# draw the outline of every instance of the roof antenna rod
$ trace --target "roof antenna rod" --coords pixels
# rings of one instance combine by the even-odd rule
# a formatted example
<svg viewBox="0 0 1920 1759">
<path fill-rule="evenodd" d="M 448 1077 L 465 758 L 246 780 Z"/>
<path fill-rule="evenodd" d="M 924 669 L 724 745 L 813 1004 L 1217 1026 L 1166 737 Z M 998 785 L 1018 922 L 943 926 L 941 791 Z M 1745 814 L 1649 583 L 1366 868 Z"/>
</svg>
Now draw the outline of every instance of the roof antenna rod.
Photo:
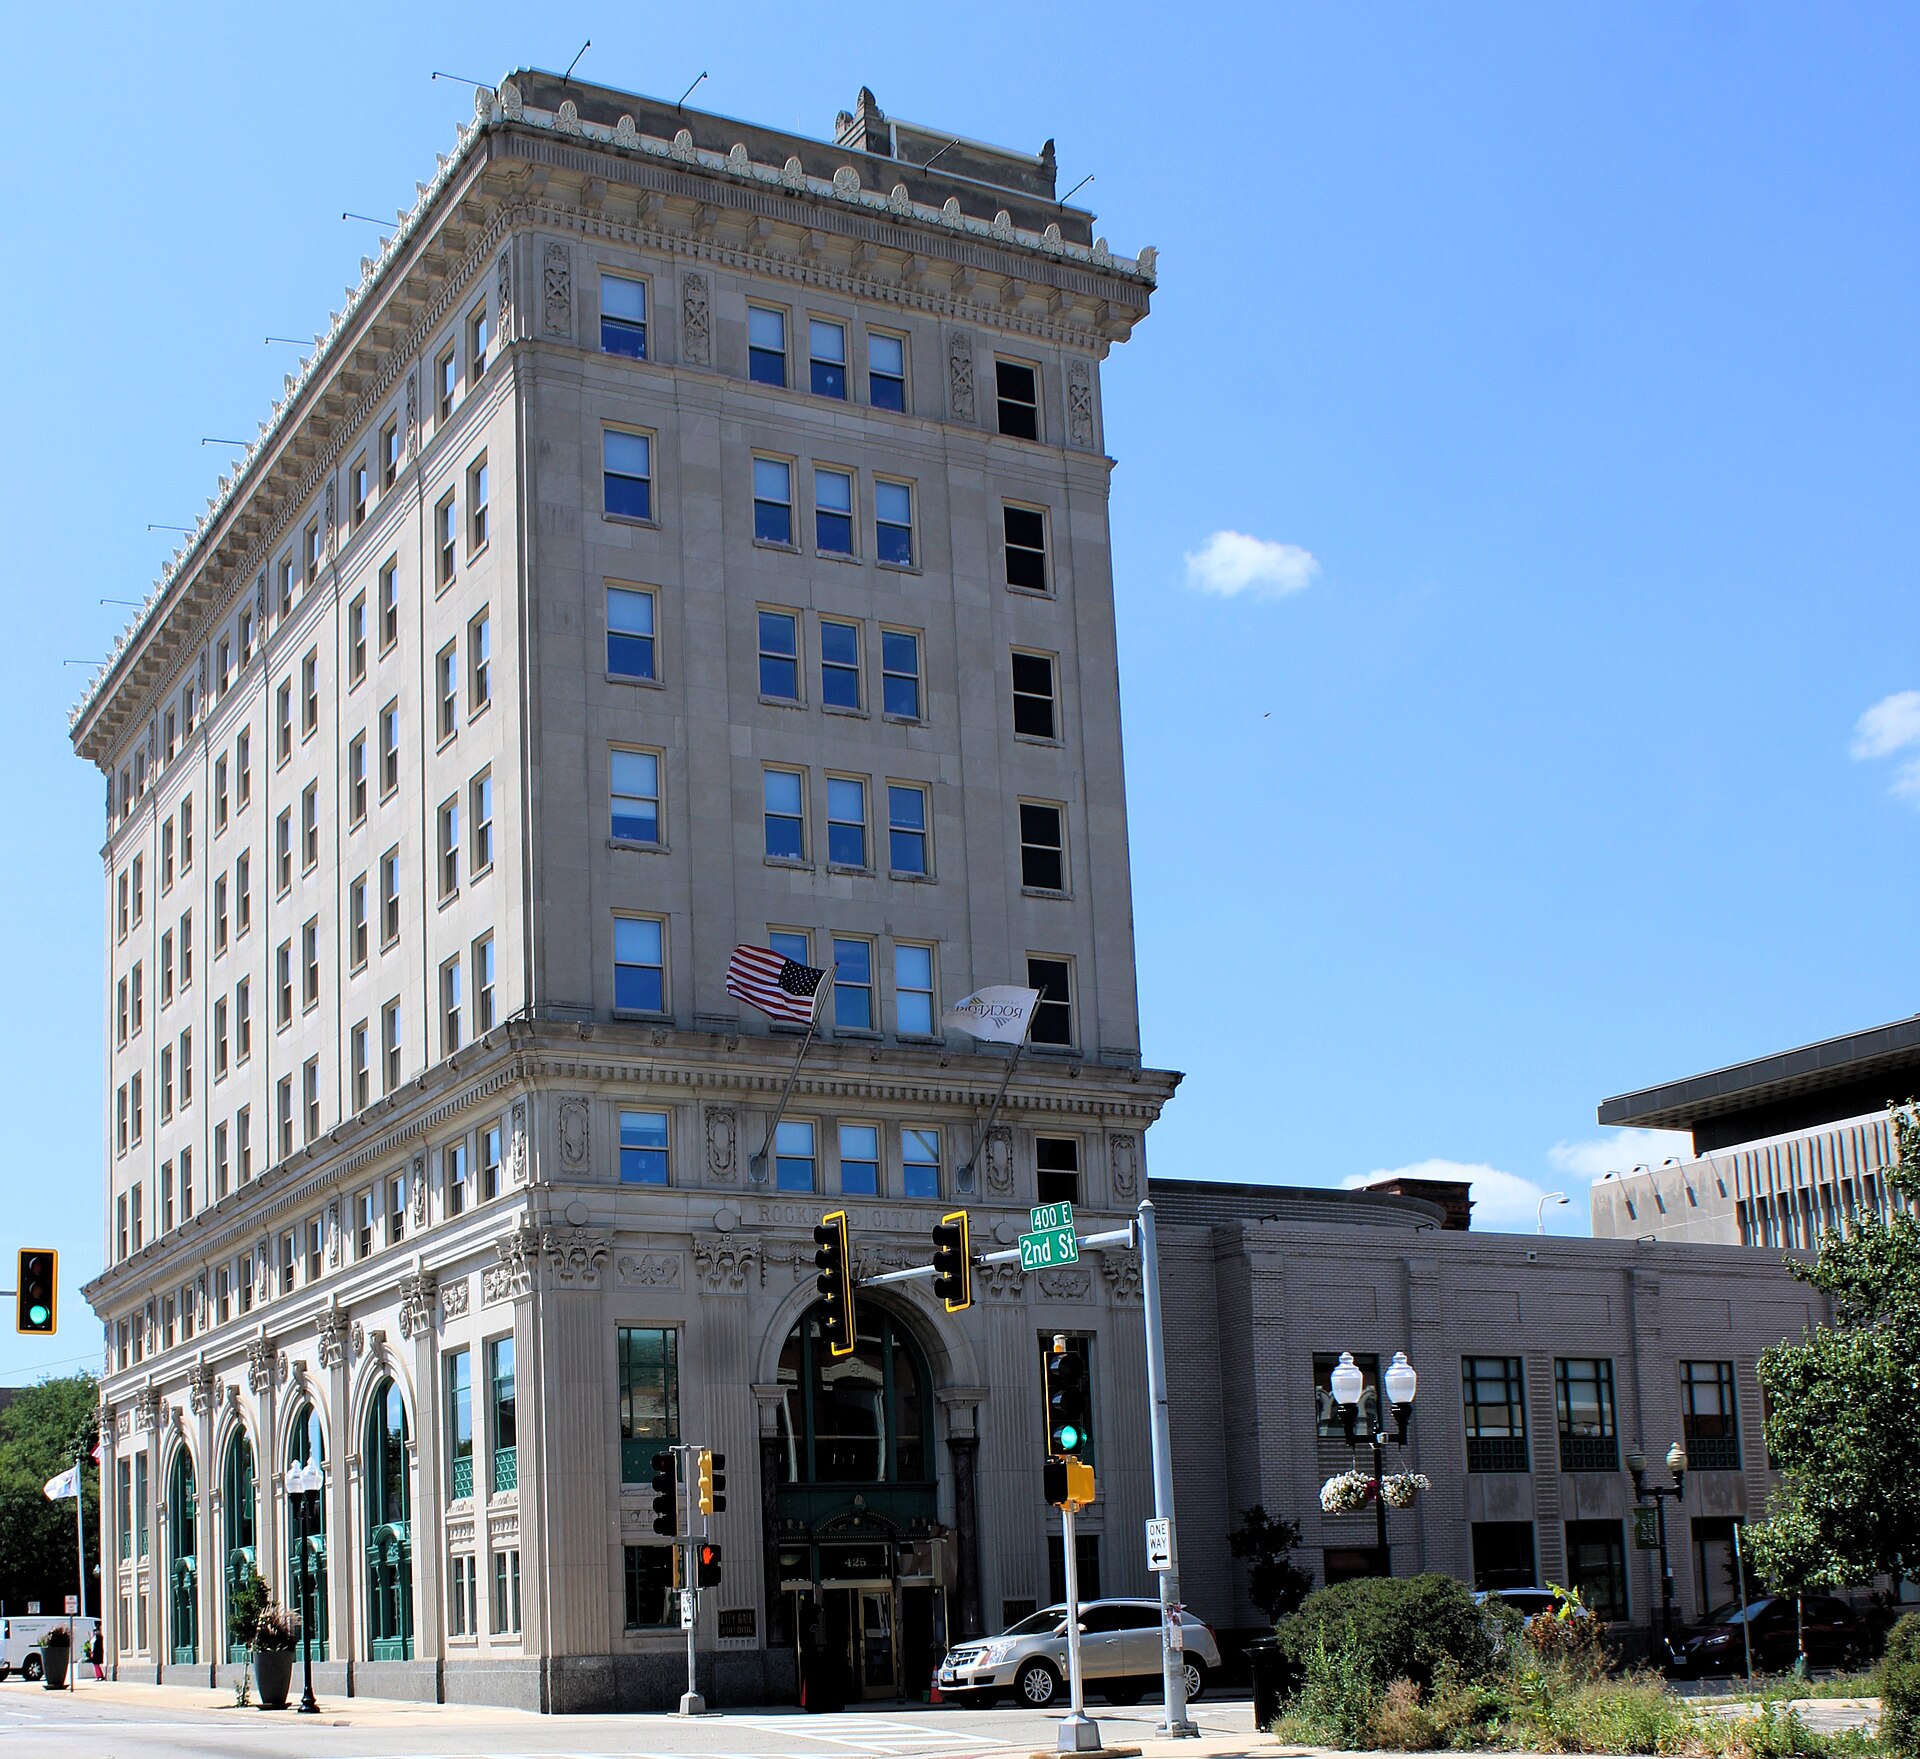
<svg viewBox="0 0 1920 1759">
<path fill-rule="evenodd" d="M 562 77 L 563 86 L 569 82 L 574 68 L 586 51 L 592 46 L 591 39 L 588 39 L 574 57 Z"/>
<path fill-rule="evenodd" d="M 363 222 L 382 227 L 390 226 L 392 222 L 350 211 L 343 211 L 340 217 L 342 221 L 350 220 Z"/>
<path fill-rule="evenodd" d="M 1094 174 L 1088 174 L 1061 197 L 1057 198 L 1057 205 L 1064 207 L 1067 201 L 1082 188 L 1096 180 Z"/>
<path fill-rule="evenodd" d="M 699 85 L 710 77 L 707 72 L 703 71 L 682 94 L 676 105 L 676 111 L 683 109 L 686 100 Z"/>
<path fill-rule="evenodd" d="M 463 76 L 436 70 L 431 73 L 431 80 L 445 78 L 479 88 L 484 88 L 484 82 L 473 80 Z"/>
<path fill-rule="evenodd" d="M 960 143 L 960 137 L 956 137 L 939 149 L 921 166 L 922 171 L 928 168 L 940 157 Z"/>
</svg>

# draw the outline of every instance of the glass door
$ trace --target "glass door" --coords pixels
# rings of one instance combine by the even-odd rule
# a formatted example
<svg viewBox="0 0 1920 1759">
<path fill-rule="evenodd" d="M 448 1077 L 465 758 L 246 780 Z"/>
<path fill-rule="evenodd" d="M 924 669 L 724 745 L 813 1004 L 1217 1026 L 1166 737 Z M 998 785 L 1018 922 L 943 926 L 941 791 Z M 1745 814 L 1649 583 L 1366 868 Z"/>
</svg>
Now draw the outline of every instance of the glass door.
<svg viewBox="0 0 1920 1759">
<path fill-rule="evenodd" d="M 898 1697 L 900 1688 L 897 1671 L 894 1597 L 891 1587 L 884 1589 L 863 1589 L 858 1591 L 857 1659 L 860 1694 L 865 1699 Z"/>
</svg>

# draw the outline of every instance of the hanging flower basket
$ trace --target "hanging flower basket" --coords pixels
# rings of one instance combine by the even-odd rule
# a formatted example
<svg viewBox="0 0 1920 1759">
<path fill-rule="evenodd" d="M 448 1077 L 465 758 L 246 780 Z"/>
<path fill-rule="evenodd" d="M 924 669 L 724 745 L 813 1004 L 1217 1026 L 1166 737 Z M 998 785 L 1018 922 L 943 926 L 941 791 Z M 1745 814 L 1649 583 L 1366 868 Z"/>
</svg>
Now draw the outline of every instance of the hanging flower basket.
<svg viewBox="0 0 1920 1759">
<path fill-rule="evenodd" d="M 1419 1492 L 1430 1488 L 1430 1481 L 1424 1473 L 1387 1474 L 1381 1482 L 1380 1494 L 1389 1507 L 1403 1509 L 1412 1507 Z"/>
<path fill-rule="evenodd" d="M 1374 1482 L 1370 1474 L 1357 1470 L 1346 1470 L 1327 1479 L 1321 1488 L 1320 1502 L 1324 1512 L 1331 1514 L 1355 1513 L 1365 1508 L 1374 1495 Z"/>
</svg>

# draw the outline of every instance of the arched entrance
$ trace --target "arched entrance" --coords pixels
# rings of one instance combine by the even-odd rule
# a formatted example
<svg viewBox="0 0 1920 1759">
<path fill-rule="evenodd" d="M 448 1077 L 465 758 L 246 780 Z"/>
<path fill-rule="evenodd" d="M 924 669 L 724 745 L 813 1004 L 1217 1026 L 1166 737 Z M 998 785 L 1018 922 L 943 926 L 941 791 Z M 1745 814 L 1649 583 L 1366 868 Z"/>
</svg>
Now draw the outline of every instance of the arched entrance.
<svg viewBox="0 0 1920 1759">
<path fill-rule="evenodd" d="M 789 1333 L 779 1357 L 778 1461 L 775 1496 L 780 1587 L 790 1597 L 803 1674 L 826 1677 L 853 1697 L 895 1697 L 921 1688 L 945 1643 L 946 1617 L 937 1523 L 933 1382 L 924 1350 L 900 1317 L 876 1300 L 860 1303 L 855 1353 L 834 1359 L 820 1333 L 819 1308 L 810 1308 Z"/>
<path fill-rule="evenodd" d="M 255 1544 L 255 1466 L 253 1449 L 244 1431 L 236 1429 L 228 1442 L 222 1476 L 222 1510 L 224 1570 L 227 1609 L 231 1609 L 236 1592 L 257 1568 Z M 245 1662 L 248 1645 L 234 1641 L 229 1629 L 226 1655 L 230 1662 Z"/>
<path fill-rule="evenodd" d="M 197 1663 L 197 1488 L 192 1463 L 185 1446 L 176 1447 L 168 1482 L 168 1578 L 169 1640 L 172 1663 L 180 1666 Z"/>
<path fill-rule="evenodd" d="M 296 1611 L 311 1616 L 310 1640 L 313 1659 L 327 1659 L 328 1620 L 327 1605 L 326 1501 L 325 1494 L 307 1499 L 308 1534 L 305 1543 L 305 1561 L 311 1576 L 303 1612 L 302 1551 L 298 1519 L 290 1498 L 287 1519 L 288 1568 L 286 1603 Z M 303 1400 L 292 1420 L 286 1462 L 288 1468 L 325 1462 L 324 1438 L 319 1418 L 311 1403 Z"/>
<path fill-rule="evenodd" d="M 375 1661 L 412 1659 L 413 1651 L 413 1598 L 406 1414 L 399 1390 L 389 1378 L 376 1386 L 367 1418 L 363 1465 L 365 1496 L 368 1656 Z"/>
</svg>

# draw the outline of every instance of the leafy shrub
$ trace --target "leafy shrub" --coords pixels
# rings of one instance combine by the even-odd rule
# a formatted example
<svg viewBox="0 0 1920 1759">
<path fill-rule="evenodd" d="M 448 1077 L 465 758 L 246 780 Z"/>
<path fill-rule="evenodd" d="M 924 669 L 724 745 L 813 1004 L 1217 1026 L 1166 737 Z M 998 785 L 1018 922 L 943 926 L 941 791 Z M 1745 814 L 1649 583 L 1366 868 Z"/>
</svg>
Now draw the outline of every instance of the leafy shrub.
<svg viewBox="0 0 1920 1759">
<path fill-rule="evenodd" d="M 1886 1747 L 1901 1759 L 1916 1759 L 1920 1754 L 1920 1614 L 1908 1613 L 1895 1622 L 1889 1631 L 1878 1680 L 1881 1703 L 1881 1738 Z"/>
<path fill-rule="evenodd" d="M 230 1642 L 252 1649 L 260 1617 L 271 1602 L 267 1586 L 256 1570 L 249 1564 L 243 1577 L 234 1585 L 229 1598 L 228 1628 Z"/>
<path fill-rule="evenodd" d="M 297 1648 L 301 1635 L 301 1621 L 297 1612 L 271 1603 L 259 1613 L 252 1646 L 260 1652 L 287 1652 Z"/>
<path fill-rule="evenodd" d="M 1280 1623 L 1277 1634 L 1282 1650 L 1300 1666 L 1312 1686 L 1311 1658 L 1339 1659 L 1353 1679 L 1364 1683 L 1375 1700 L 1396 1680 L 1406 1679 L 1424 1692 L 1432 1686 L 1442 1662 L 1450 1664 L 1454 1679 L 1469 1683 L 1485 1678 L 1494 1665 L 1493 1643 L 1485 1620 L 1466 1586 L 1453 1577 L 1431 1574 L 1407 1578 L 1363 1578 L 1323 1588 L 1308 1596 L 1298 1612 Z"/>
<path fill-rule="evenodd" d="M 1590 1616 L 1560 1616 L 1546 1611 L 1527 1620 L 1521 1630 L 1527 1649 L 1538 1662 L 1562 1666 L 1581 1679 L 1597 1679 L 1611 1671 L 1612 1658 L 1607 1645 L 1606 1621 Z"/>
<path fill-rule="evenodd" d="M 1275 1734 L 1308 1742 L 1353 1749 L 1367 1745 L 1381 1693 L 1358 1662 L 1351 1629 L 1335 1630 L 1331 1647 L 1326 1630 L 1316 1628 L 1298 1658 L 1304 1680 L 1289 1709 L 1276 1726 Z"/>
</svg>

